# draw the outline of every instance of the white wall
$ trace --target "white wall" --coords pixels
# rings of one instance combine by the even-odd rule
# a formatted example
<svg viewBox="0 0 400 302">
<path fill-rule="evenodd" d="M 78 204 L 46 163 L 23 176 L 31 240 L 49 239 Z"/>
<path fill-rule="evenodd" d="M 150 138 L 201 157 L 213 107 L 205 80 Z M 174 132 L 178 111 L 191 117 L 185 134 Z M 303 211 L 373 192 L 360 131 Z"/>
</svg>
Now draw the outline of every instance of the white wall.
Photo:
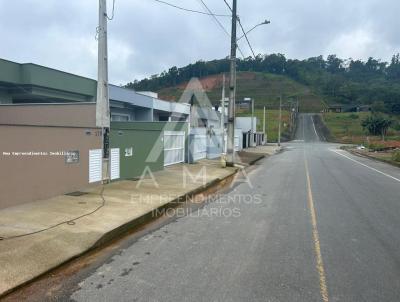
<svg viewBox="0 0 400 302">
<path fill-rule="evenodd" d="M 235 128 L 239 128 L 242 129 L 243 132 L 247 132 L 251 130 L 251 122 L 252 118 L 250 117 L 236 117 L 235 120 Z M 257 123 L 257 119 L 255 116 L 253 119 L 253 127 L 254 133 L 256 130 Z"/>
</svg>

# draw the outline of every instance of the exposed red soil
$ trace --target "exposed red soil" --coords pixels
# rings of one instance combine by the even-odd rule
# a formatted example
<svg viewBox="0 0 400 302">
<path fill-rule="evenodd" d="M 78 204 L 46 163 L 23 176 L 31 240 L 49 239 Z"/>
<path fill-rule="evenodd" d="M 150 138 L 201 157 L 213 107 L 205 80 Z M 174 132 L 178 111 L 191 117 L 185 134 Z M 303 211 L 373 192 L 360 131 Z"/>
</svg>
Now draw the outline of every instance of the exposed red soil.
<svg viewBox="0 0 400 302">
<path fill-rule="evenodd" d="M 209 91 L 210 91 L 216 87 L 221 87 L 222 85 L 222 75 L 211 75 L 213 76 L 209 76 L 199 79 L 199 80 L 204 90 Z M 179 85 L 178 84 L 178 88 L 183 90 L 187 87 L 188 83 L 189 82 L 186 82 Z"/>
<path fill-rule="evenodd" d="M 219 75 L 212 75 L 199 79 L 200 82 L 204 90 L 209 91 L 211 91 L 216 88 L 222 87 L 222 83 L 223 79 L 222 74 L 217 74 Z M 255 73 L 247 72 L 241 72 L 237 74 L 237 79 L 246 80 L 251 80 L 255 79 L 256 75 Z M 184 90 L 188 84 L 188 82 L 186 82 L 179 85 L 178 84 L 178 88 Z M 230 75 L 227 72 L 226 77 L 226 82 L 227 84 L 229 80 L 228 76 Z"/>
<path fill-rule="evenodd" d="M 387 141 L 383 142 L 379 142 L 385 145 L 387 147 L 395 147 L 400 148 L 400 141 Z"/>
</svg>

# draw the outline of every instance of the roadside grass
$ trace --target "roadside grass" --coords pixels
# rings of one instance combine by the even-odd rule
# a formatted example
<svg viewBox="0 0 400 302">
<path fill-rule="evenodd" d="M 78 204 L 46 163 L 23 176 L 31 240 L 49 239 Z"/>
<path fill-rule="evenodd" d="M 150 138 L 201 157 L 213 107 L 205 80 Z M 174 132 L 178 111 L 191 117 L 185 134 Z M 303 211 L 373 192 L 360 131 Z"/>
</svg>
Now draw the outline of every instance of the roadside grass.
<svg viewBox="0 0 400 302">
<path fill-rule="evenodd" d="M 279 110 L 266 110 L 266 129 L 268 140 L 268 142 L 277 142 L 278 138 L 279 118 Z M 282 123 L 281 127 L 282 133 L 282 138 L 289 136 L 290 124 L 289 126 L 290 115 L 289 111 L 282 110 Z M 255 109 L 255 113 L 254 116 L 257 117 L 257 131 L 263 132 L 263 109 Z M 251 112 L 245 111 L 237 111 L 235 115 L 239 117 L 244 116 L 251 116 Z"/>
<path fill-rule="evenodd" d="M 384 142 L 382 142 L 381 137 L 368 135 L 361 125 L 362 121 L 372 113 L 366 112 L 355 112 L 353 113 L 323 113 L 323 119 L 331 134 L 335 140 L 340 143 L 363 144 L 366 146 L 375 144 L 376 145 L 380 144 L 387 147 L 396 146 L 400 143 L 400 131 L 392 128 L 390 128 Z M 391 116 L 390 118 L 398 122 L 400 121 L 400 116 Z"/>
</svg>

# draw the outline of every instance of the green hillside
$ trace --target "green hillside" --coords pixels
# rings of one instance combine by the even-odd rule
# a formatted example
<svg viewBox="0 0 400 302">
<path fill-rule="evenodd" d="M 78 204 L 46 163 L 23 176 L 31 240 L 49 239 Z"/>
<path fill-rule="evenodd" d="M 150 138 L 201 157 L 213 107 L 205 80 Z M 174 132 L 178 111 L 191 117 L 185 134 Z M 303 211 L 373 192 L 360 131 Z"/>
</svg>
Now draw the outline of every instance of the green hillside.
<svg viewBox="0 0 400 302">
<path fill-rule="evenodd" d="M 237 101 L 247 97 L 255 98 L 255 104 L 256 108 L 261 108 L 265 106 L 272 109 L 278 108 L 279 102 L 279 96 L 283 94 L 283 103 L 287 104 L 289 100 L 293 101 L 298 100 L 301 112 L 319 112 L 326 107 L 325 103 L 320 96 L 313 94 L 309 88 L 291 79 L 286 76 L 255 72 L 237 72 Z M 222 83 L 222 74 L 199 78 L 210 100 L 214 105 L 221 99 Z M 158 92 L 161 98 L 176 101 L 180 98 L 186 86 L 186 83 L 175 86 L 161 89 Z M 228 81 L 226 81 L 226 96 L 228 96 Z"/>
<path fill-rule="evenodd" d="M 260 54 L 254 58 L 236 59 L 237 71 L 244 75 L 256 72 L 262 74 L 256 77 L 256 81 L 252 83 L 240 83 L 246 81 L 246 77 L 239 79 L 238 96 L 255 96 L 259 104 L 273 100 L 276 95 L 276 90 L 280 90 L 280 82 L 284 84 L 282 89 L 286 96 L 298 95 L 302 97 L 302 112 L 317 111 L 321 105 L 321 96 L 326 104 L 339 104 L 351 106 L 364 105 L 372 105 L 383 101 L 383 112 L 390 114 L 400 114 L 400 54 L 395 54 L 390 63 L 370 57 L 366 60 L 341 59 L 335 55 L 319 56 L 301 60 L 287 58 L 282 54 Z M 194 77 L 200 78 L 219 77 L 221 73 L 229 73 L 230 67 L 229 58 L 206 61 L 201 60 L 179 68 L 175 66 L 146 78 L 127 83 L 126 87 L 141 91 L 158 91 L 164 89 L 170 94 L 176 94 L 178 89 L 171 88 L 169 92 L 168 87 L 180 86 Z M 212 98 L 217 97 L 218 93 L 212 87 L 210 91 Z M 281 81 L 279 76 L 287 77 Z M 278 77 L 269 76 L 270 74 L 277 75 Z M 307 91 L 307 87 L 313 92 Z"/>
</svg>

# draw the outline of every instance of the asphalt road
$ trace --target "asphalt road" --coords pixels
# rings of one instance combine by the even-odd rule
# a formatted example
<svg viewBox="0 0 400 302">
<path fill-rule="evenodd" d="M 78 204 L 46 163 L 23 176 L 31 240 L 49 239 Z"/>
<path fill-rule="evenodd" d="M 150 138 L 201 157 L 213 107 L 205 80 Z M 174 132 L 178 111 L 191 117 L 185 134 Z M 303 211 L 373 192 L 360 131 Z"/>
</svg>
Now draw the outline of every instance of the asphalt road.
<svg viewBox="0 0 400 302">
<path fill-rule="evenodd" d="M 187 216 L 180 218 L 141 238 L 120 251 L 78 282 L 79 288 L 67 294 L 68 298 L 77 301 L 313 301 L 400 301 L 400 170 L 385 164 L 353 156 L 337 149 L 336 145 L 323 142 L 313 123 L 312 115 L 301 115 L 295 141 L 285 145 L 286 151 L 260 162 L 258 168 L 238 181 L 247 181 L 236 185 L 218 200 Z"/>
</svg>

